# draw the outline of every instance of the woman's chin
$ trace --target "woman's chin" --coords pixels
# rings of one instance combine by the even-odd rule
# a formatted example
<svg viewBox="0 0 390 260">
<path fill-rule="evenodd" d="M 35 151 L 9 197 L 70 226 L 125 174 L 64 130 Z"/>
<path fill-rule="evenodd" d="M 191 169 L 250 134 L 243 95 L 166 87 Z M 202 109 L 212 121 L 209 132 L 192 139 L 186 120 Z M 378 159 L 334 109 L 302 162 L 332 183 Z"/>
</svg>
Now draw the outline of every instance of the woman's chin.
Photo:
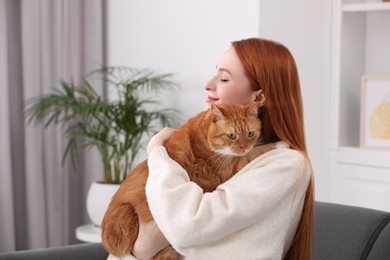
<svg viewBox="0 0 390 260">
<path fill-rule="evenodd" d="M 210 109 L 212 104 L 219 104 L 219 102 L 215 101 L 211 102 L 206 102 L 205 110 L 206 110 Z"/>
<path fill-rule="evenodd" d="M 221 103 L 219 99 L 208 99 L 210 98 L 206 99 L 206 107 L 210 108 L 211 106 L 211 104 L 217 104 Z"/>
</svg>

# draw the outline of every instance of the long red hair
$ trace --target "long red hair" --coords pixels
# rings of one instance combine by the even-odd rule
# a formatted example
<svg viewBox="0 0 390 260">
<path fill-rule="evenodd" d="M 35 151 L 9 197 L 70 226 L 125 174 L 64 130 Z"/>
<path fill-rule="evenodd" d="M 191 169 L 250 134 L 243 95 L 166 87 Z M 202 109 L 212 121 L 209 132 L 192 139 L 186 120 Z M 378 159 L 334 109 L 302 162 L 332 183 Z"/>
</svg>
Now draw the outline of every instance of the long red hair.
<svg viewBox="0 0 390 260">
<path fill-rule="evenodd" d="M 298 73 L 295 61 L 292 55 L 288 49 L 282 45 L 276 42 L 257 38 L 252 38 L 233 42 L 231 43 L 244 67 L 248 77 L 251 82 L 253 91 L 257 91 L 261 89 L 265 99 L 265 104 L 259 116 L 263 123 L 262 135 L 264 144 L 281 140 L 289 144 L 291 148 L 302 152 L 307 160 L 311 170 L 311 178 L 307 189 L 302 213 L 298 228 L 292 244 L 287 253 L 285 259 L 292 260 L 308 260 L 313 258 L 314 213 L 314 180 L 305 142 L 304 125 L 303 106 Z"/>
</svg>

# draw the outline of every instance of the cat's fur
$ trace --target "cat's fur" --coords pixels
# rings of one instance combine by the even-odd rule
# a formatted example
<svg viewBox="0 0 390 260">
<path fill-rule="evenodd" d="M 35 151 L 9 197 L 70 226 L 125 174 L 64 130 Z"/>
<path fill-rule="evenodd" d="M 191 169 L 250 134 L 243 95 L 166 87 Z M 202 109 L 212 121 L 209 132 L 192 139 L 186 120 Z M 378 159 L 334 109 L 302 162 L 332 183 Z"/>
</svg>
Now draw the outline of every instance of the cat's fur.
<svg viewBox="0 0 390 260">
<path fill-rule="evenodd" d="M 191 180 L 199 185 L 206 192 L 212 192 L 216 187 L 230 178 L 248 163 L 265 152 L 274 148 L 274 144 L 255 146 L 259 139 L 261 126 L 261 122 L 258 118 L 259 102 L 247 106 L 235 105 L 213 105 L 210 109 L 199 114 L 177 129 L 172 135 L 165 145 L 170 157 L 181 165 L 187 172 Z M 122 256 L 130 253 L 138 235 L 139 223 L 147 223 L 153 219 L 148 206 L 145 193 L 145 187 L 148 174 L 147 161 L 143 161 L 129 173 L 117 192 L 113 197 L 102 223 L 102 242 L 107 251 L 116 256 Z M 174 259 L 178 256 L 173 247 L 169 246 L 157 254 L 153 259 Z"/>
</svg>

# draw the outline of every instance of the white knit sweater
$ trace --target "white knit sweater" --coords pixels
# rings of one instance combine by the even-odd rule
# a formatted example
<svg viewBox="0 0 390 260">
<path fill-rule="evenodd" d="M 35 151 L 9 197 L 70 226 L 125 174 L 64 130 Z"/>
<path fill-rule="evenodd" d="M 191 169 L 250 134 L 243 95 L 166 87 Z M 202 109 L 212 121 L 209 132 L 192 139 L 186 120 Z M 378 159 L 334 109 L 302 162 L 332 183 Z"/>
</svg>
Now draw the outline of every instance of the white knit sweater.
<svg viewBox="0 0 390 260">
<path fill-rule="evenodd" d="M 228 181 L 218 186 L 214 192 L 206 193 L 196 184 L 190 181 L 186 171 L 177 163 L 171 159 L 163 146 L 155 148 L 150 154 L 148 159 L 149 175 L 146 187 L 146 193 L 150 209 L 158 226 L 171 244 L 186 259 L 282 259 L 287 252 L 296 231 L 301 215 L 305 194 L 310 178 L 310 170 L 304 157 L 300 152 L 290 149 L 284 142 L 279 142 L 277 148 L 262 155 L 250 163 Z"/>
</svg>

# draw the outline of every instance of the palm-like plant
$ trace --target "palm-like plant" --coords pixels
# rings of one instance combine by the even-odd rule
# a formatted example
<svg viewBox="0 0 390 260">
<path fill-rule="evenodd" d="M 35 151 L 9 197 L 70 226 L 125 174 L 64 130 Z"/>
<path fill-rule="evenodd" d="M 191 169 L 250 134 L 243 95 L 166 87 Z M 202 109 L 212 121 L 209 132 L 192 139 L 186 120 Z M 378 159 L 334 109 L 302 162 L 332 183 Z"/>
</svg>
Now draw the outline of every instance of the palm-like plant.
<svg viewBox="0 0 390 260">
<path fill-rule="evenodd" d="M 104 183 L 121 183 L 133 165 L 136 156 L 142 147 L 142 137 L 155 131 L 156 127 L 177 125 L 179 112 L 172 108 L 159 109 L 150 109 L 161 103 L 157 95 L 151 96 L 150 93 L 156 93 L 178 86 L 170 79 L 172 74 L 158 74 L 148 70 L 141 70 L 125 67 L 109 67 L 94 71 L 83 78 L 81 85 L 62 81 L 60 90 L 56 89 L 54 93 L 32 99 L 27 104 L 25 112 L 29 123 L 39 124 L 44 123 L 45 127 L 55 124 L 62 124 L 65 128 L 64 132 L 68 138 L 68 144 L 64 153 L 63 162 L 70 152 L 73 163 L 77 163 L 77 156 L 84 148 L 96 147 L 100 154 L 104 169 Z M 96 76 L 107 84 L 107 88 L 115 91 L 116 96 L 110 100 L 96 92 L 88 79 Z"/>
</svg>

